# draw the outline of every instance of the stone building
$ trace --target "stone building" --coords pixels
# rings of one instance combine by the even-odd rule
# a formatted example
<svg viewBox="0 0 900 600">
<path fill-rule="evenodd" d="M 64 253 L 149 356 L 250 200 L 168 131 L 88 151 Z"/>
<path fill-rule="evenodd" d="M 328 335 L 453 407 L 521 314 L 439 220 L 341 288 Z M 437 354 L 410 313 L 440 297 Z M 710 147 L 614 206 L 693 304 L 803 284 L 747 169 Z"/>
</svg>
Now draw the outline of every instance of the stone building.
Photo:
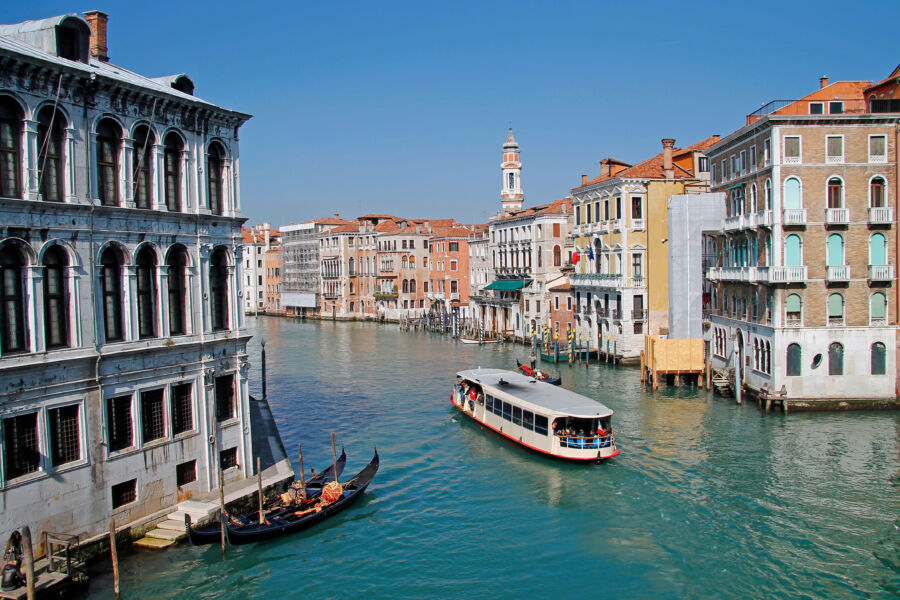
<svg viewBox="0 0 900 600">
<path fill-rule="evenodd" d="M 96 535 L 108 530 L 110 518 L 124 524 L 214 488 L 222 471 L 227 481 L 252 475 L 246 335 L 238 292 L 241 260 L 238 130 L 251 116 L 214 105 L 193 95 L 194 84 L 186 74 L 150 79 L 108 61 L 105 13 L 92 12 L 0 26 L 0 278 L 3 282 L 0 315 L 0 488 L 3 500 L 0 536 L 7 537 L 12 529 L 29 525 L 37 540 L 43 531 Z"/>
<path fill-rule="evenodd" d="M 280 244 L 280 232 L 271 228 L 271 224 L 267 222 L 248 228 L 242 228 L 242 252 L 244 260 L 240 295 L 243 299 L 244 310 L 245 314 L 256 314 L 266 311 L 267 272 L 265 266 L 265 256 L 267 252 Z"/>
<path fill-rule="evenodd" d="M 467 226 L 465 227 L 442 227 L 435 230 L 433 237 L 429 238 L 428 288 L 426 294 L 430 310 L 435 313 L 455 314 L 457 319 L 468 319 L 471 283 L 469 238 L 477 231 L 484 231 L 483 226 Z"/>
<path fill-rule="evenodd" d="M 704 241 L 710 264 L 706 278 L 712 283 L 708 300 L 709 336 L 714 366 L 734 369 L 737 380 L 753 391 L 766 391 L 794 401 L 838 401 L 860 399 L 895 403 L 897 395 L 897 326 L 898 300 L 895 268 L 897 253 L 897 129 L 900 113 L 868 113 L 864 91 L 871 82 L 844 81 L 831 84 L 823 77 L 819 89 L 797 101 L 776 101 L 748 116 L 747 125 L 707 149 L 713 167 L 712 190 L 726 193 L 726 216 L 721 230 Z"/>
<path fill-rule="evenodd" d="M 268 314 L 283 314 L 284 310 L 281 302 L 282 286 L 283 260 L 283 249 L 281 245 L 275 245 L 264 254 L 265 282 L 265 302 L 264 311 Z"/>
<path fill-rule="evenodd" d="M 573 189 L 575 243 L 579 256 L 571 281 L 576 297 L 576 326 L 583 336 L 620 359 L 636 360 L 643 348 L 644 335 L 648 333 L 666 335 L 668 331 L 669 298 L 668 291 L 669 275 L 667 246 L 668 236 L 667 213 L 668 199 L 674 195 L 707 192 L 709 183 L 708 162 L 703 151 L 719 139 L 714 136 L 685 148 L 676 148 L 674 139 L 662 139 L 663 152 L 634 165 L 610 158 L 601 161 L 602 174 L 588 182 L 586 174 L 582 176 L 582 185 Z"/>
<path fill-rule="evenodd" d="M 281 304 L 287 313 L 300 316 L 310 316 L 318 314 L 321 286 L 319 257 L 320 235 L 334 227 L 351 223 L 336 215 L 332 218 L 321 218 L 301 223 L 280 227 L 284 263 Z"/>
</svg>

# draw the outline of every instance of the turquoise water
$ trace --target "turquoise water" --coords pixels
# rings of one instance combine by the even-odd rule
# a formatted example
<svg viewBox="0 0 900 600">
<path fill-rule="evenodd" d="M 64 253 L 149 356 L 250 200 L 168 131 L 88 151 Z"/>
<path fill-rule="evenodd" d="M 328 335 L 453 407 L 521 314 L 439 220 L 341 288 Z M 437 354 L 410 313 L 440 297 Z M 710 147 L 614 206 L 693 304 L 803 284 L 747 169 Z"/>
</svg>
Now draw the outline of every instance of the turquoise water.
<svg viewBox="0 0 900 600">
<path fill-rule="evenodd" d="M 347 474 L 363 468 L 377 443 L 382 467 L 365 497 L 351 509 L 306 532 L 264 544 L 229 548 L 224 562 L 217 547 L 194 548 L 186 544 L 162 553 L 130 552 L 122 562 L 122 598 L 521 598 L 547 596 L 604 598 L 896 598 L 900 593 L 900 416 L 893 413 L 763 415 L 752 405 L 741 406 L 692 388 L 662 389 L 654 394 L 641 387 L 637 369 L 596 366 L 559 367 L 565 386 L 600 400 L 616 412 L 613 420 L 621 455 L 601 465 L 569 465 L 528 452 L 482 430 L 449 405 L 455 371 L 476 366 L 512 367 L 530 354 L 524 346 L 476 347 L 423 332 L 400 333 L 396 326 L 365 323 L 319 323 L 260 317 L 251 320 L 254 393 L 259 393 L 259 336 L 267 339 L 268 397 L 291 456 L 302 442 L 306 464 L 322 468 L 331 460 L 330 431 L 347 447 Z M 90 598 L 112 598 L 110 574 L 103 573 L 91 580 Z"/>
</svg>

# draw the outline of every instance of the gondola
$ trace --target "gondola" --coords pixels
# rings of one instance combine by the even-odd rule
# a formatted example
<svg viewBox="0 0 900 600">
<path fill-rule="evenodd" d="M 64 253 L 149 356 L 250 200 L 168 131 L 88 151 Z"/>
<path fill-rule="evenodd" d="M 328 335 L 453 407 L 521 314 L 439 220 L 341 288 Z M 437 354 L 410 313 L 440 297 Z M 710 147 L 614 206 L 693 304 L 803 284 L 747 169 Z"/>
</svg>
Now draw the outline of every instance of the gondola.
<svg viewBox="0 0 900 600">
<path fill-rule="evenodd" d="M 348 507 L 361 497 L 377 472 L 380 460 L 376 449 L 374 456 L 369 464 L 354 477 L 340 486 L 342 490 L 336 500 L 328 504 L 322 499 L 302 511 L 294 507 L 267 514 L 264 523 L 253 522 L 245 525 L 226 524 L 229 543 L 236 545 L 247 544 L 280 537 L 306 529 Z"/>
<path fill-rule="evenodd" d="M 529 377 L 533 377 L 538 380 L 553 385 L 561 385 L 561 377 L 553 378 L 549 376 L 549 374 L 541 372 L 540 370 L 535 370 L 539 373 L 534 376 L 531 367 L 521 364 L 517 359 L 516 361 L 517 367 L 520 372 Z"/>
<path fill-rule="evenodd" d="M 344 448 L 335 465 L 331 465 L 326 469 L 317 473 L 306 481 L 307 499 L 318 499 L 324 485 L 334 480 L 334 470 L 336 465 L 338 479 L 341 475 L 346 463 L 346 456 Z M 201 528 L 194 528 L 191 523 L 190 515 L 185 514 L 185 525 L 190 541 L 194 546 L 219 543 L 221 534 L 221 526 L 218 520 Z M 258 508 L 242 515 L 232 518 L 244 522 L 254 522 L 258 520 Z M 282 511 L 283 507 L 278 505 L 277 497 L 267 505 L 263 505 L 264 512 Z"/>
</svg>

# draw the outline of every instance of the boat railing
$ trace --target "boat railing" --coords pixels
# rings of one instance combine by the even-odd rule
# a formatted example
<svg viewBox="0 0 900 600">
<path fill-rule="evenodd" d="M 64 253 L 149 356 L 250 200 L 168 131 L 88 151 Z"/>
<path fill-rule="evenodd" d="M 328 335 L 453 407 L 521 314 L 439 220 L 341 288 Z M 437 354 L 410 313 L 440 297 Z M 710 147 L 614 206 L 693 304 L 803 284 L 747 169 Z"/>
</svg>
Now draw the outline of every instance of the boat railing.
<svg viewBox="0 0 900 600">
<path fill-rule="evenodd" d="M 613 445 L 613 436 L 611 433 L 606 435 L 591 436 L 579 435 L 553 434 L 559 439 L 559 443 L 561 447 L 566 448 L 580 449 L 603 448 L 609 447 Z"/>
</svg>

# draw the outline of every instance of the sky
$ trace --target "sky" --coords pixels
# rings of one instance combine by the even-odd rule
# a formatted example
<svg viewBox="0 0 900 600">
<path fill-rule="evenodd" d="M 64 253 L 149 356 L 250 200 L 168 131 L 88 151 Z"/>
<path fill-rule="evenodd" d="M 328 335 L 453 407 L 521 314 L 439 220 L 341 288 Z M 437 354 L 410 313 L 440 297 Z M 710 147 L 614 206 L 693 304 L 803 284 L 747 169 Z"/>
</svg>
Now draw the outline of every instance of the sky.
<svg viewBox="0 0 900 600">
<path fill-rule="evenodd" d="M 520 145 L 526 207 L 566 197 L 584 174 L 597 176 L 601 159 L 610 156 L 633 164 L 660 152 L 662 138 L 673 137 L 680 148 L 715 134 L 725 135 L 743 126 L 745 115 L 772 99 L 798 99 L 817 88 L 820 75 L 835 80 L 881 80 L 900 63 L 900 49 L 889 25 L 900 18 L 898 0 L 848 5 L 844 2 L 759 2 L 527 2 L 363 2 L 158 0 L 152 3 L 110 0 L 83 5 L 57 1 L 8 0 L 0 10 L 0 22 L 8 23 L 94 9 L 109 13 L 108 46 L 111 62 L 149 77 L 185 72 L 196 82 L 196 95 L 217 105 L 254 115 L 240 130 L 241 201 L 249 224 L 269 221 L 275 226 L 336 214 L 348 219 L 366 213 L 388 213 L 411 218 L 455 218 L 463 223 L 484 222 L 500 208 L 501 148 L 511 124 Z"/>
</svg>

